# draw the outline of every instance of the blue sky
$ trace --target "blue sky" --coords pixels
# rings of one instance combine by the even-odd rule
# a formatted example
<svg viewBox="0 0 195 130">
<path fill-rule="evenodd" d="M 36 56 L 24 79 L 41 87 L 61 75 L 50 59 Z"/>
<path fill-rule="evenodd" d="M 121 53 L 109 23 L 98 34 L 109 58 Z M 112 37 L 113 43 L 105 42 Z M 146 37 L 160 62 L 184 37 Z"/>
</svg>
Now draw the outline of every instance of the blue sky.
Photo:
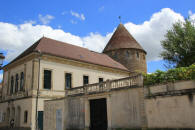
<svg viewBox="0 0 195 130">
<path fill-rule="evenodd" d="M 155 71 L 158 69 L 165 70 L 164 63 L 158 56 L 162 49 L 160 45 L 160 40 L 163 40 L 166 30 L 171 28 L 172 23 L 178 20 L 182 20 L 190 15 L 193 19 L 194 17 L 195 7 L 194 9 L 195 1 L 193 0 L 120 0 L 48 0 L 21 0 L 17 1 L 11 0 L 2 0 L 0 6 L 0 52 L 4 52 L 6 56 L 5 65 L 37 40 L 44 35 L 51 38 L 63 41 L 80 46 L 88 48 L 95 51 L 101 52 L 104 47 L 111 36 L 115 28 L 118 26 L 119 22 L 118 16 L 122 16 L 122 22 L 129 31 L 144 48 L 148 53 L 147 59 L 148 71 L 150 73 Z M 0 79 L 1 81 L 2 74 L 1 73 Z"/>
</svg>

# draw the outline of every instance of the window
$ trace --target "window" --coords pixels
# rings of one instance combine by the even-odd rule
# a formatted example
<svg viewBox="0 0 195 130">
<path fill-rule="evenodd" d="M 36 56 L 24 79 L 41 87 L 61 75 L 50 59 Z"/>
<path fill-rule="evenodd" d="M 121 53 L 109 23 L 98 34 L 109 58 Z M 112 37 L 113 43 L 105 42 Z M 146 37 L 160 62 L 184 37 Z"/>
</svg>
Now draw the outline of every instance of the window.
<svg viewBox="0 0 195 130">
<path fill-rule="evenodd" d="M 83 76 L 83 85 L 85 85 L 89 83 L 89 77 L 87 76 Z"/>
<path fill-rule="evenodd" d="M 114 53 L 114 58 L 117 58 L 117 52 Z"/>
<path fill-rule="evenodd" d="M 16 75 L 15 80 L 15 92 L 19 91 L 18 90 L 18 82 L 19 78 L 17 73 Z"/>
<path fill-rule="evenodd" d="M 25 73 L 21 72 L 20 77 L 20 91 L 23 91 L 24 87 L 24 74 Z"/>
<path fill-rule="evenodd" d="M 28 119 L 28 111 L 24 111 L 24 123 L 27 123 Z"/>
<path fill-rule="evenodd" d="M 136 53 L 137 57 L 138 59 L 139 57 L 139 52 Z"/>
<path fill-rule="evenodd" d="M 44 89 L 51 89 L 51 70 L 44 70 Z"/>
<path fill-rule="evenodd" d="M 68 89 L 72 88 L 72 74 L 70 73 L 66 73 L 65 76 L 65 88 Z"/>
<path fill-rule="evenodd" d="M 7 108 L 7 121 L 11 120 L 10 119 L 10 108 Z"/>
<path fill-rule="evenodd" d="M 126 51 L 126 57 L 129 57 L 130 55 L 128 51 Z"/>
<path fill-rule="evenodd" d="M 99 83 L 103 82 L 103 78 L 99 78 Z"/>
<path fill-rule="evenodd" d="M 14 77 L 12 75 L 11 78 L 11 85 L 10 94 L 13 94 L 14 80 Z"/>
</svg>

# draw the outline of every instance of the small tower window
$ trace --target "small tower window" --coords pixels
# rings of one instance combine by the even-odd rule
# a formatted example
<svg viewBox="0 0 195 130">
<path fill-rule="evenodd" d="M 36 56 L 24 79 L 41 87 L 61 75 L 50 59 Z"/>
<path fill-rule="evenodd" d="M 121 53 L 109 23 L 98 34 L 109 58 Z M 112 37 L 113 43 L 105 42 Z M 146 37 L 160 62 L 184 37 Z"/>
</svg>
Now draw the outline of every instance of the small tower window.
<svg viewBox="0 0 195 130">
<path fill-rule="evenodd" d="M 117 52 L 114 53 L 114 58 L 117 58 Z"/>
<path fill-rule="evenodd" d="M 129 57 L 130 55 L 128 51 L 126 51 L 126 57 Z"/>
<path fill-rule="evenodd" d="M 145 55 L 143 53 L 143 58 L 145 61 Z"/>
<path fill-rule="evenodd" d="M 136 52 L 136 55 L 139 60 L 139 52 Z"/>
</svg>

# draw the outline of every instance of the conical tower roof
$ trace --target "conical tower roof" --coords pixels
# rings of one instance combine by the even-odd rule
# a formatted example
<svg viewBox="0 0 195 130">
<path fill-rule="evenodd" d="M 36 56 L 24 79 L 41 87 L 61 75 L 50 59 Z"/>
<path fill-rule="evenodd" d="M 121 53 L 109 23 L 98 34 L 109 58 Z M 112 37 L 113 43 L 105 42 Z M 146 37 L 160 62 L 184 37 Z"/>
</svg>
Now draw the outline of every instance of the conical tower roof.
<svg viewBox="0 0 195 130">
<path fill-rule="evenodd" d="M 133 49 L 138 49 L 144 51 L 146 54 L 146 52 L 141 46 L 133 37 L 127 30 L 124 26 L 124 25 L 120 23 L 116 30 L 107 44 L 103 51 L 104 52 L 120 49 L 128 48 Z"/>
</svg>

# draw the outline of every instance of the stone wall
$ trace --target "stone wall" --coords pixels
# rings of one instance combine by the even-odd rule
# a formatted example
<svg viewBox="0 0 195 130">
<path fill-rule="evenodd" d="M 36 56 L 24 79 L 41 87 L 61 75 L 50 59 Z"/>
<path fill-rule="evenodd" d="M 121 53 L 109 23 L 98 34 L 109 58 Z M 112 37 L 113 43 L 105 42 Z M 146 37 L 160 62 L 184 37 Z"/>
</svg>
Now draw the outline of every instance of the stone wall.
<svg viewBox="0 0 195 130">
<path fill-rule="evenodd" d="M 133 89 L 128 89 L 120 91 L 113 92 L 111 95 L 111 114 L 111 118 L 112 128 L 142 128 L 142 125 L 143 127 L 141 116 L 142 118 L 141 111 L 142 109 L 140 108 L 141 100 L 142 100 L 141 97 L 142 88 L 131 88 Z"/>
<path fill-rule="evenodd" d="M 142 128 L 143 124 L 142 119 L 142 111 L 140 103 L 144 100 L 140 99 L 142 98 L 141 93 L 143 93 L 143 88 L 125 88 L 127 89 L 116 90 L 111 92 L 98 94 L 89 95 L 87 96 L 85 95 L 73 97 L 67 97 L 63 99 L 59 100 L 54 100 L 46 101 L 44 106 L 45 110 L 44 123 L 44 130 L 57 130 L 55 126 L 56 126 L 56 111 L 58 107 L 62 109 L 64 108 L 63 118 L 64 126 L 64 130 L 73 129 L 83 129 L 87 128 L 87 130 L 90 126 L 90 108 L 89 101 L 95 99 L 106 98 L 107 103 L 107 107 L 108 127 L 111 128 L 117 129 L 124 128 Z"/>
<path fill-rule="evenodd" d="M 139 71 L 143 72 L 147 72 L 146 59 L 146 55 L 143 51 L 136 49 L 138 50 L 134 49 L 118 49 L 120 50 L 116 50 L 105 52 L 105 53 L 113 59 L 120 63 L 130 70 L 130 72 L 135 72 Z"/>
<path fill-rule="evenodd" d="M 181 82 L 171 83 L 142 88 L 137 86 L 133 87 L 127 87 L 109 91 L 107 92 L 79 95 L 66 97 L 64 99 L 45 101 L 45 112 L 46 114 L 44 118 L 44 130 L 56 130 L 56 110 L 60 108 L 65 112 L 62 113 L 63 121 L 63 130 L 74 129 L 86 129 L 90 128 L 90 100 L 97 99 L 105 98 L 107 103 L 107 112 L 108 128 L 116 130 L 117 129 L 139 129 L 143 128 L 154 129 L 165 129 L 170 128 L 174 129 L 195 128 L 195 123 L 194 125 L 195 117 L 195 102 L 194 98 L 195 88 L 195 81 L 179 81 Z"/>
<path fill-rule="evenodd" d="M 146 94 L 145 105 L 148 124 L 149 129 L 150 128 L 195 128 L 195 122 L 194 124 L 195 118 L 195 95 L 194 97 L 195 89 L 195 81 L 180 81 L 180 82 L 164 84 L 165 85 L 158 85 L 150 87 L 145 90 Z"/>
<path fill-rule="evenodd" d="M 44 120 L 43 124 L 44 128 L 42 129 L 47 130 L 56 130 L 56 114 L 57 110 L 63 112 L 61 113 L 65 113 L 65 111 L 64 111 L 66 108 L 65 104 L 65 100 L 63 99 L 57 99 L 55 100 L 51 100 L 45 101 L 44 106 Z M 64 128 L 65 121 L 64 118 L 66 117 L 62 116 L 61 122 L 61 124 L 62 122 L 61 127 Z"/>
</svg>

